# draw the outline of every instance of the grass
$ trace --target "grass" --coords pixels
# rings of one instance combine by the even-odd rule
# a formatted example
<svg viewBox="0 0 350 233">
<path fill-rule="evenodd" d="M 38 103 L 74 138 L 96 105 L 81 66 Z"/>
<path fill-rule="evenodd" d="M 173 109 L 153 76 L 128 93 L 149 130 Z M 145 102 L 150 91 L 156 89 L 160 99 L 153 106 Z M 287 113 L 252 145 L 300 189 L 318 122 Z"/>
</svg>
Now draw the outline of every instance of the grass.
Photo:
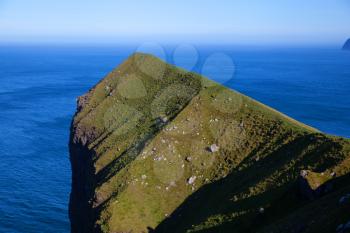
<svg viewBox="0 0 350 233">
<path fill-rule="evenodd" d="M 145 54 L 135 54 L 93 88 L 85 97 L 87 101 L 74 120 L 74 127 L 82 129 L 77 137 L 93 135 L 87 146 L 96 154 L 93 158 L 96 171 L 94 188 L 97 199 L 94 204 L 97 226 L 104 232 L 147 232 L 150 227 L 159 232 L 256 232 L 260 231 L 272 232 L 295 216 L 308 216 L 308 222 L 317 221 L 318 213 L 314 213 L 314 217 L 308 215 L 314 203 L 306 203 L 295 196 L 295 183 L 301 169 L 310 170 L 308 180 L 314 189 L 330 180 L 329 175 L 334 170 L 341 176 L 346 176 L 350 170 L 349 153 L 349 140 L 326 135 L 239 93 L 228 89 L 194 73 L 190 73 L 164 63 L 156 58 Z M 211 144 L 219 145 L 219 151 L 213 153 L 207 150 Z M 258 209 L 263 207 L 267 212 L 260 215 Z M 338 212 L 331 205 L 334 216 L 339 216 Z M 189 184 L 189 178 L 195 178 L 194 184 Z M 333 227 L 337 222 L 332 220 L 329 227 Z M 165 117 L 170 121 L 164 122 L 160 120 Z"/>
</svg>

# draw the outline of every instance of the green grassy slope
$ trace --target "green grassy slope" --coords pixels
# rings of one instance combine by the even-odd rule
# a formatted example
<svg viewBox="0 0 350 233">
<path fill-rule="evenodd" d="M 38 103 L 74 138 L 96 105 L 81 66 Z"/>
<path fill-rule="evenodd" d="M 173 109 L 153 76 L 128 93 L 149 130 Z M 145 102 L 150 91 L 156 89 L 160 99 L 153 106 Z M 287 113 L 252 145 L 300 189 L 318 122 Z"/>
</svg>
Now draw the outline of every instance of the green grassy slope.
<svg viewBox="0 0 350 233">
<path fill-rule="evenodd" d="M 79 108 L 73 122 L 74 141 L 79 141 L 90 151 L 94 169 L 91 205 L 94 213 L 95 231 L 110 232 L 207 232 L 294 232 L 298 228 L 311 232 L 327 232 L 350 219 L 344 212 L 347 207 L 337 205 L 339 198 L 349 192 L 348 173 L 350 169 L 350 140 L 323 134 L 239 93 L 228 89 L 204 78 L 169 65 L 150 55 L 134 54 L 85 95 L 79 98 Z M 331 184 L 331 189 L 308 199 L 301 194 L 299 173 L 305 169 L 309 172 L 305 178 L 310 188 L 317 191 Z M 211 152 L 212 144 L 219 149 Z"/>
</svg>

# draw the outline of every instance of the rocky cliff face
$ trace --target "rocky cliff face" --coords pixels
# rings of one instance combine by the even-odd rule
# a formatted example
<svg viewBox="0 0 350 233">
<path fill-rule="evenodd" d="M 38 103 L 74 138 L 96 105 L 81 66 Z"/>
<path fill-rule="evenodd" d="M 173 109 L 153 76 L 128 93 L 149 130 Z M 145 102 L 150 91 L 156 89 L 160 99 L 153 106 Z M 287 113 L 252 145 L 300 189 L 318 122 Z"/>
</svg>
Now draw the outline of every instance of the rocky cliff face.
<svg viewBox="0 0 350 233">
<path fill-rule="evenodd" d="M 72 233 L 104 232 L 296 232 L 323 232 L 346 231 L 346 224 L 350 219 L 347 214 L 350 208 L 347 198 L 350 191 L 350 142 L 346 139 L 325 135 L 241 94 L 228 89 L 196 74 L 173 67 L 150 55 L 134 54 L 87 93 L 78 99 L 78 107 L 71 128 L 70 148 L 73 177 L 70 210 Z"/>
<path fill-rule="evenodd" d="M 350 39 L 348 39 L 345 43 L 343 47 L 343 50 L 350 50 Z"/>
<path fill-rule="evenodd" d="M 88 144 L 94 140 L 94 132 L 77 127 L 75 124 L 72 124 L 69 146 L 70 152 L 70 158 L 72 170 L 72 188 L 70 197 L 69 214 L 71 222 L 71 232 L 93 232 L 95 219 L 92 203 L 94 198 L 95 176 L 94 178 L 95 173 L 93 161 L 94 155 L 94 151 L 88 148 Z M 77 104 L 77 110 L 76 117 L 79 113 L 87 100 L 87 95 L 78 98 Z"/>
</svg>

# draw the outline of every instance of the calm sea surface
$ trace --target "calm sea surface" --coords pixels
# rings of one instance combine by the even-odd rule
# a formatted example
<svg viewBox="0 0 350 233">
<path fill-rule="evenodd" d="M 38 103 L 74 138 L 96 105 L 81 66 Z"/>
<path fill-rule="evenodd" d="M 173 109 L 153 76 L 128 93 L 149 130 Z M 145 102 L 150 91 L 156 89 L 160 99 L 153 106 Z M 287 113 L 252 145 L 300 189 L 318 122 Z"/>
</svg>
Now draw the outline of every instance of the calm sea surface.
<svg viewBox="0 0 350 233">
<path fill-rule="evenodd" d="M 69 198 L 71 173 L 67 146 L 70 122 L 75 110 L 75 98 L 84 93 L 136 49 L 136 47 L 76 47 L 0 46 L 0 154 L 1 158 L 0 169 L 0 232 L 12 233 L 38 233 L 45 232 L 66 233 L 70 231 L 67 211 Z M 251 49 L 228 47 L 195 47 L 184 46 L 178 50 L 167 46 L 165 60 L 202 73 L 220 82 L 279 110 L 296 119 L 327 133 L 350 137 L 350 52 L 343 52 L 338 49 L 326 48 L 295 49 L 279 48 L 261 48 Z"/>
</svg>

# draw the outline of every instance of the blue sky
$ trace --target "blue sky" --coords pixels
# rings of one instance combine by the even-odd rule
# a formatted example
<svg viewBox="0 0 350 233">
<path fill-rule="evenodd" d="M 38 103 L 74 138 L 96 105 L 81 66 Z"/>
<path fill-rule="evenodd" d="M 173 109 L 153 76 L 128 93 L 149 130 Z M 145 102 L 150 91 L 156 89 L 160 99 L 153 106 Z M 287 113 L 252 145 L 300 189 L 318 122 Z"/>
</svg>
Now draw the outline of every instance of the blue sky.
<svg viewBox="0 0 350 233">
<path fill-rule="evenodd" d="M 115 43 L 128 41 L 141 42 L 152 40 L 164 42 L 243 43 L 251 44 L 270 43 L 342 43 L 350 34 L 350 0 L 344 0 L 212 0 L 179 0 L 175 1 L 147 0 L 14 0 L 0 0 L 0 42 L 58 42 Z"/>
</svg>

